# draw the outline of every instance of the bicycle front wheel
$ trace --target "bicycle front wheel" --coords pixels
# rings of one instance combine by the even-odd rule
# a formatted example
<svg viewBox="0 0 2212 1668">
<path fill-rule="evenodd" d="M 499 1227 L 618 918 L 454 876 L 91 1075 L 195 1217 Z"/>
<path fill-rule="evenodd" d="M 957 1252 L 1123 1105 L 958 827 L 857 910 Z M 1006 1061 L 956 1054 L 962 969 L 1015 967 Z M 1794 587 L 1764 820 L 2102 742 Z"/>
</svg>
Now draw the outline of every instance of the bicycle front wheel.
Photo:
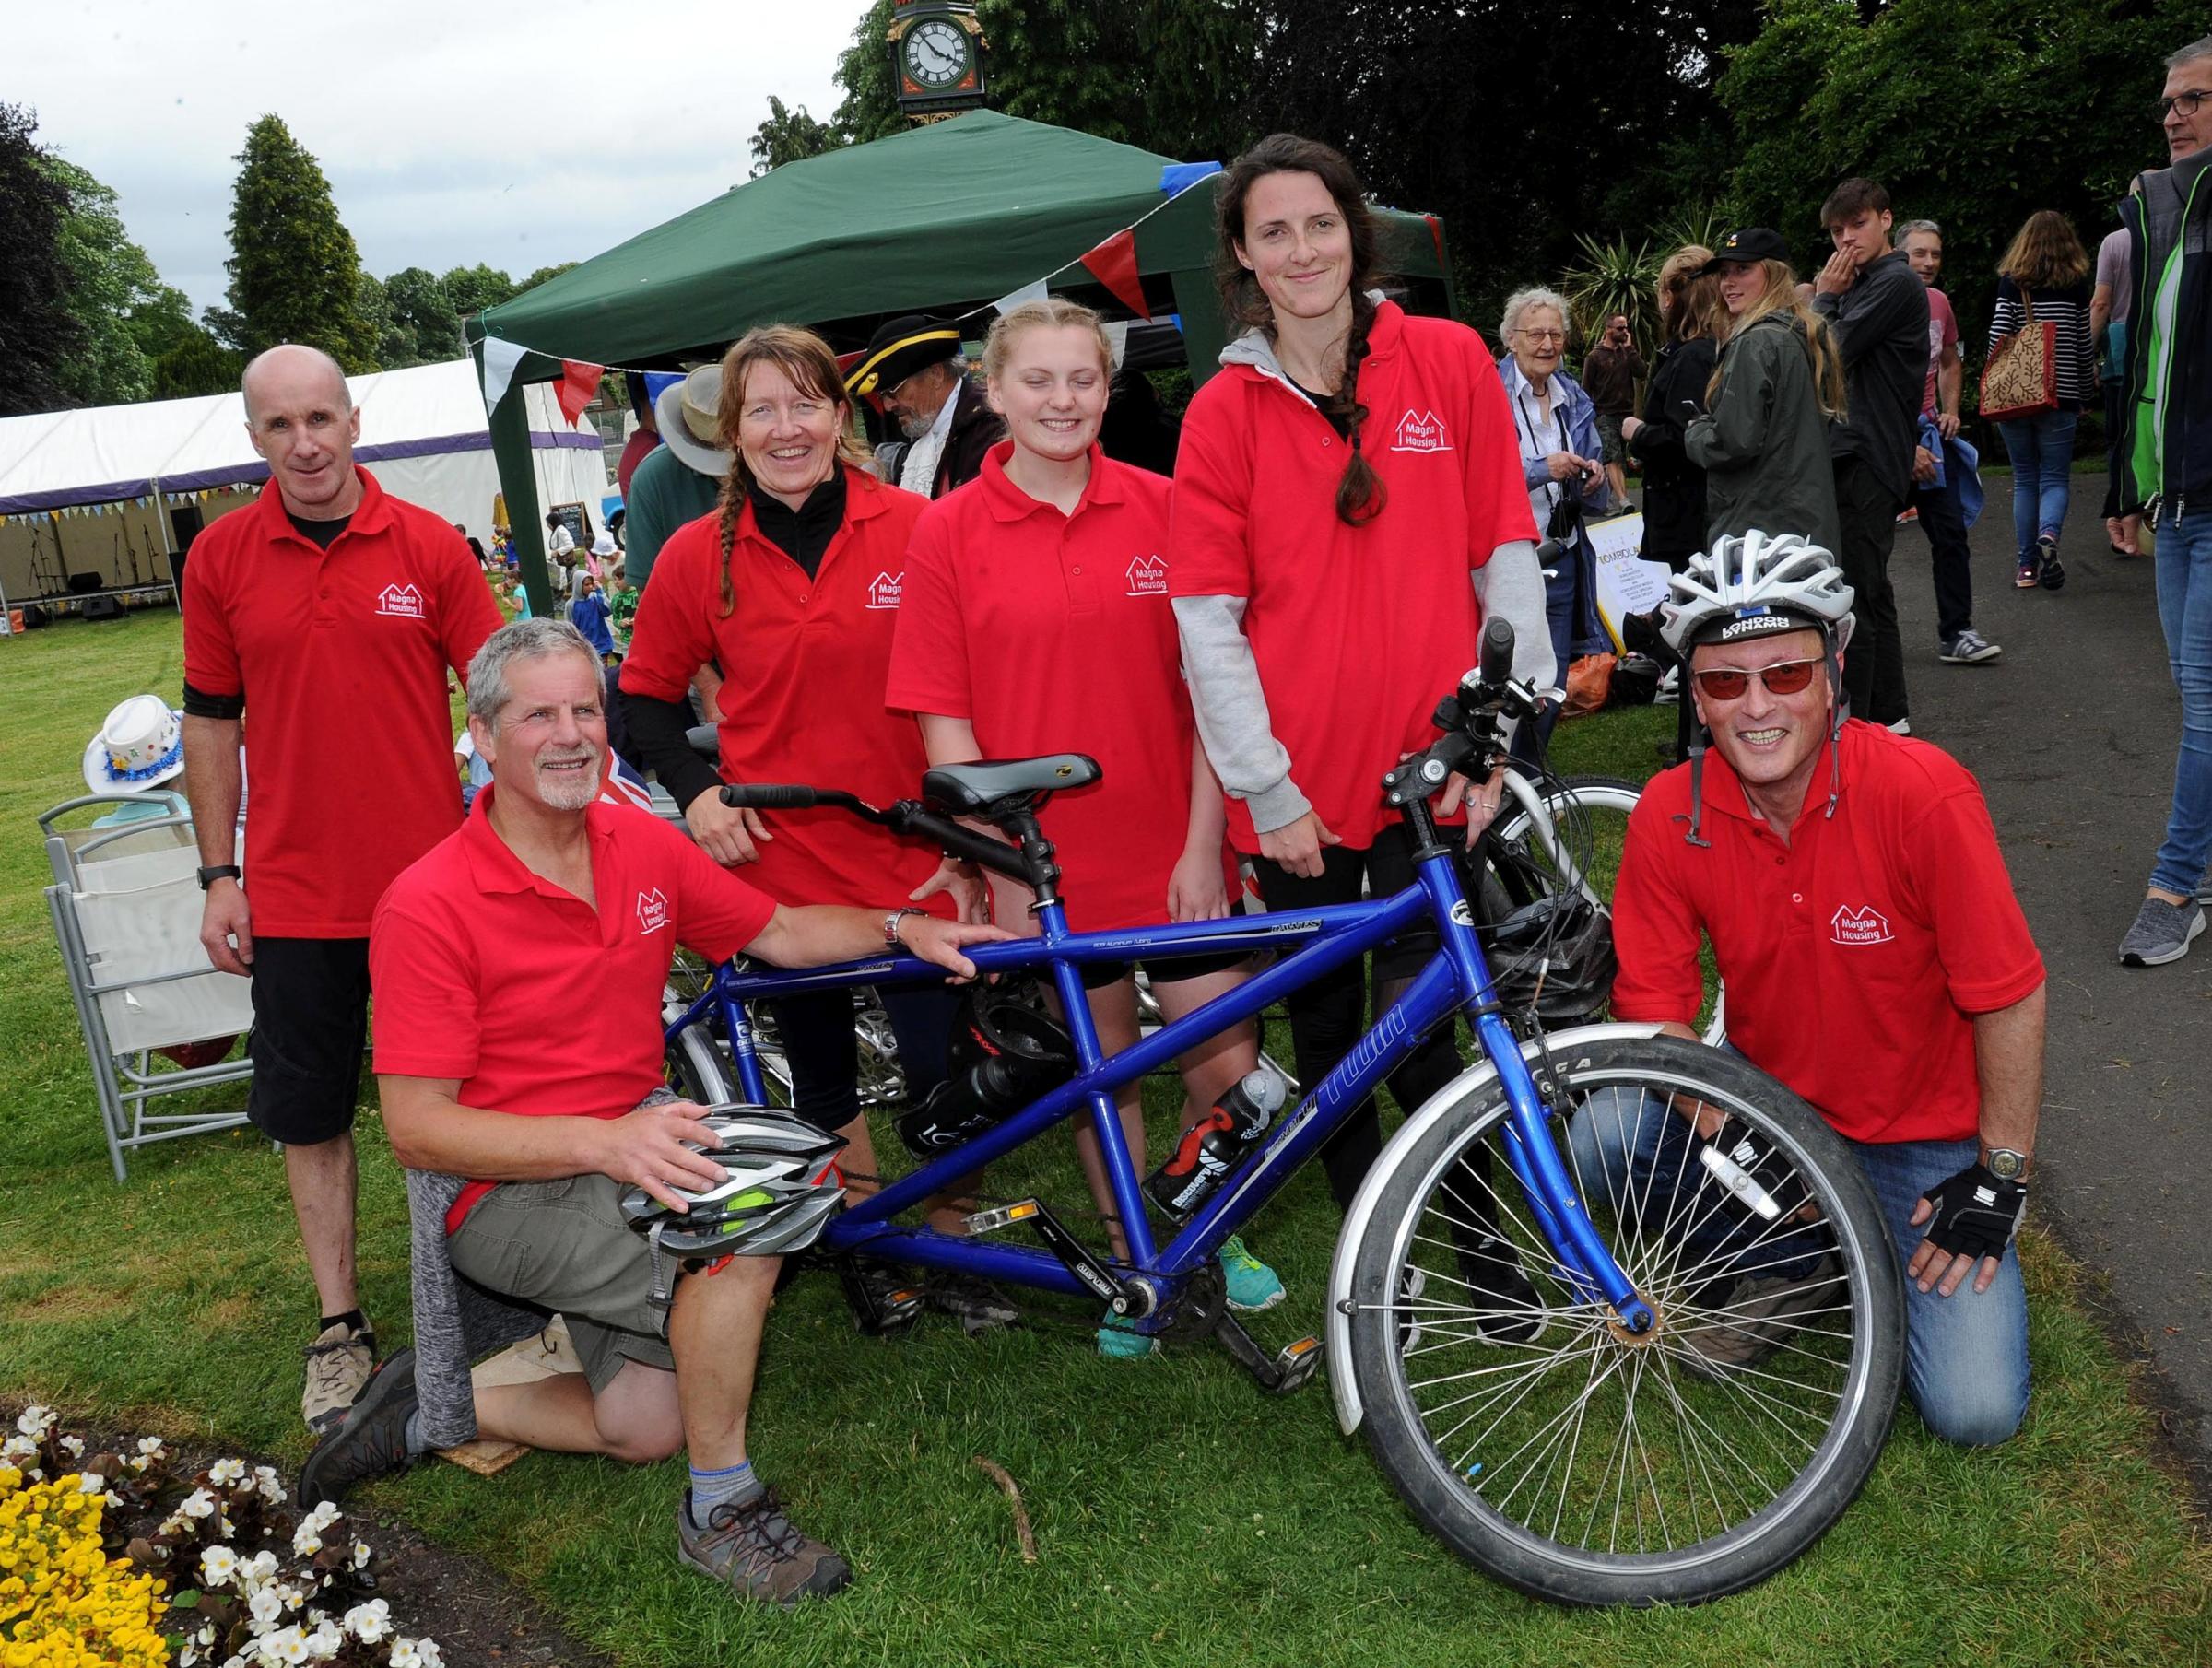
<svg viewBox="0 0 2212 1668">
<path fill-rule="evenodd" d="M 1520 1590 L 1562 1603 L 1637 1605 L 1705 1601 L 1760 1581 L 1805 1552 L 1841 1515 L 1866 1479 L 1892 1421 L 1903 1363 L 1903 1295 L 1895 1256 L 1869 1185 L 1843 1143 L 1802 1100 L 1739 1058 L 1674 1039 L 1591 1040 L 1557 1058 L 1553 1128 L 1594 1225 L 1659 1319 L 1647 1335 L 1626 1333 L 1599 1293 L 1560 1265 L 1507 1160 L 1512 1136 L 1496 1084 L 1452 1110 L 1396 1156 L 1355 1253 L 1350 1350 L 1374 1453 L 1418 1520 L 1463 1556 Z M 1780 1161 L 1752 1209 L 1701 1158 L 1691 1119 L 1700 1105 L 1735 1116 L 1773 1147 Z"/>
</svg>

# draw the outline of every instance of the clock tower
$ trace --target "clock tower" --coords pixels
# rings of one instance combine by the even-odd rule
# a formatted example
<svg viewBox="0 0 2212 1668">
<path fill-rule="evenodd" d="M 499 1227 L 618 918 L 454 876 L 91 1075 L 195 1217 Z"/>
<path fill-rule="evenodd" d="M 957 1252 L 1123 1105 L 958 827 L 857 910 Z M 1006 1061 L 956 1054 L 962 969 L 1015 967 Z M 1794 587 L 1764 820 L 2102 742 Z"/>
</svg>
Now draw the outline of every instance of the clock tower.
<svg viewBox="0 0 2212 1668">
<path fill-rule="evenodd" d="M 947 0 L 901 0 L 888 34 L 897 102 L 909 118 L 929 122 L 983 105 L 987 91 L 982 63 L 985 42 L 971 6 Z"/>
</svg>

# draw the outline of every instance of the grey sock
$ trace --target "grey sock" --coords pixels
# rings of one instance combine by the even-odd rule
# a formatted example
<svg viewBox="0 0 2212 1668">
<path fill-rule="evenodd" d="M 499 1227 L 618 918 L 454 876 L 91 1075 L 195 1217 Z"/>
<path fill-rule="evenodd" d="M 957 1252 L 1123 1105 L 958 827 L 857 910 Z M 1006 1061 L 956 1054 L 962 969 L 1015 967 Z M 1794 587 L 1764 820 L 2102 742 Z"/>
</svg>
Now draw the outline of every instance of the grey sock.
<svg viewBox="0 0 2212 1668">
<path fill-rule="evenodd" d="M 422 1434 L 421 1427 L 422 1410 L 418 1407 L 408 1416 L 404 1431 L 404 1439 L 408 1454 L 412 1457 L 418 1457 L 427 1451 L 429 1446 Z"/>
</svg>

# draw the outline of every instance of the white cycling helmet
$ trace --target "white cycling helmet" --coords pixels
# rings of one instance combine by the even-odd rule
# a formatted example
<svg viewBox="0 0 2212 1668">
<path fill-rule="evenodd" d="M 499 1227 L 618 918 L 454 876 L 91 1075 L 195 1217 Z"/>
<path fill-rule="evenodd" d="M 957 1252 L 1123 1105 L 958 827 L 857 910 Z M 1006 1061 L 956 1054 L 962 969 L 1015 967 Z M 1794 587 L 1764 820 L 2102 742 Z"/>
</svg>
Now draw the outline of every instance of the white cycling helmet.
<svg viewBox="0 0 2212 1668">
<path fill-rule="evenodd" d="M 701 1124 L 719 1137 L 720 1146 L 709 1150 L 700 1143 L 685 1143 L 714 1159 L 724 1171 L 718 1181 L 702 1188 L 672 1189 L 687 1208 L 673 1212 L 637 1185 L 626 1189 L 619 1202 L 625 1220 L 647 1238 L 652 1251 L 654 1301 L 665 1304 L 672 1292 L 661 1261 L 665 1253 L 680 1261 L 733 1254 L 782 1256 L 811 1247 L 844 1196 L 844 1184 L 834 1160 L 847 1141 L 778 1109 L 730 1105 L 714 1107 Z"/>
<path fill-rule="evenodd" d="M 1662 634 L 1666 644 L 1687 661 L 1689 651 L 1702 642 L 1739 640 L 1758 635 L 1809 628 L 1821 630 L 1839 652 L 1852 636 L 1853 593 L 1829 551 L 1793 534 L 1768 534 L 1753 529 L 1739 538 L 1727 534 L 1715 541 L 1710 553 L 1692 556 L 1687 570 L 1673 576 L 1663 613 Z"/>
<path fill-rule="evenodd" d="M 1854 593 L 1827 549 L 1793 534 L 1770 534 L 1752 529 L 1741 536 L 1723 535 L 1707 553 L 1693 556 L 1685 570 L 1674 575 L 1663 611 L 1662 637 L 1681 660 L 1687 683 L 1691 652 L 1701 644 L 1736 641 L 1809 628 L 1822 634 L 1831 702 L 1829 728 L 1830 788 L 1824 815 L 1833 817 L 1840 795 L 1840 734 L 1848 711 L 1842 692 L 1841 656 L 1853 633 Z M 1701 778 L 1707 734 L 1702 724 L 1692 727 L 1689 753 L 1692 797 L 1686 842 L 1701 848 Z"/>
</svg>

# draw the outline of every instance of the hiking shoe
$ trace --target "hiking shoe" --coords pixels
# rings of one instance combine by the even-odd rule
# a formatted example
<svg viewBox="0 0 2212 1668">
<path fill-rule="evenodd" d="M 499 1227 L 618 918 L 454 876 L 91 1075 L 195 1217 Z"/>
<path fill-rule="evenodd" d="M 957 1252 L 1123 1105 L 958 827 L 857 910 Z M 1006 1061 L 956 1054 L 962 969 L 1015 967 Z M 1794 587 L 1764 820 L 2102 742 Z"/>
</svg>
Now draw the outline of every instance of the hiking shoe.
<svg viewBox="0 0 2212 1668">
<path fill-rule="evenodd" d="M 2038 536 L 2037 546 L 2040 558 L 2039 583 L 2043 589 L 2054 592 L 2063 588 L 2065 581 L 2065 572 L 2058 556 L 2056 540 L 2053 535 L 2046 534 Z"/>
<path fill-rule="evenodd" d="M 1423 1334 L 1423 1327 L 1418 1318 L 1418 1306 L 1426 1289 L 1427 1272 L 1418 1266 L 1408 1266 L 1401 1274 L 1398 1284 L 1398 1302 L 1406 1310 L 1400 1321 L 1400 1353 L 1402 1357 L 1414 1353 Z"/>
<path fill-rule="evenodd" d="M 1466 1320 L 1484 1342 L 1493 1344 L 1524 1344 L 1535 1342 L 1547 1331 L 1546 1310 L 1541 1296 L 1527 1276 L 1512 1244 L 1497 1236 L 1484 1236 L 1478 1242 L 1456 1247 L 1460 1277 L 1469 1290 L 1464 1300 L 1471 1312 L 1450 1318 Z"/>
<path fill-rule="evenodd" d="M 977 1276 L 947 1271 L 932 1277 L 925 1289 L 931 1306 L 959 1318 L 965 1334 L 972 1337 L 982 1332 L 1008 1326 L 1019 1318 L 1019 1310 L 998 1289 Z"/>
<path fill-rule="evenodd" d="M 2140 968 L 2161 965 L 2180 959 L 2187 954 L 2192 941 L 2206 928 L 2204 909 L 2194 899 L 2184 906 L 2177 906 L 2157 898 L 2147 898 L 2118 949 L 2123 966 Z"/>
<path fill-rule="evenodd" d="M 1116 1359 L 1135 1359 L 1150 1357 L 1158 1351 L 1158 1339 L 1136 1332 L 1133 1321 L 1110 1314 L 1097 1331 L 1097 1345 L 1100 1356 Z"/>
<path fill-rule="evenodd" d="M 375 1336 L 371 1327 L 355 1328 L 342 1321 L 324 1329 L 305 1350 L 305 1378 L 301 1409 L 306 1425 L 319 1438 L 338 1427 L 369 1381 L 375 1364 Z"/>
<path fill-rule="evenodd" d="M 302 1509 L 341 1501 L 357 1484 L 404 1470 L 413 1462 L 406 1439 L 406 1425 L 419 1404 L 414 1377 L 415 1351 L 403 1346 L 379 1367 L 338 1427 L 318 1443 L 300 1470 L 296 1500 Z"/>
<path fill-rule="evenodd" d="M 1681 1364 L 1694 1375 L 1719 1383 L 1733 1370 L 1753 1367 L 1771 1356 L 1793 1333 L 1796 1317 L 1831 1306 L 1844 1295 L 1838 1277 L 1841 1267 L 1833 1254 L 1824 1254 L 1805 1277 L 1747 1276 L 1717 1285 L 1718 1301 L 1675 1333 L 1688 1347 Z"/>
<path fill-rule="evenodd" d="M 1223 1275 L 1227 1301 L 1230 1309 L 1245 1311 L 1267 1310 L 1285 1299 L 1285 1286 L 1273 1270 L 1249 1253 L 1240 1236 L 1231 1236 L 1221 1247 L 1217 1259 Z"/>
<path fill-rule="evenodd" d="M 1990 643 L 1969 627 L 1940 646 L 1939 658 L 1943 663 L 1956 664 L 1977 664 L 1994 661 L 2002 654 L 2002 647 Z"/>
<path fill-rule="evenodd" d="M 852 1569 L 846 1559 L 826 1545 L 807 1537 L 792 1523 L 773 1492 L 765 1490 L 743 1504 L 726 1502 L 712 1508 L 704 1529 L 694 1525 L 688 1488 L 677 1512 L 681 1562 L 726 1584 L 739 1595 L 792 1609 L 807 1597 L 828 1597 L 851 1584 Z"/>
</svg>

